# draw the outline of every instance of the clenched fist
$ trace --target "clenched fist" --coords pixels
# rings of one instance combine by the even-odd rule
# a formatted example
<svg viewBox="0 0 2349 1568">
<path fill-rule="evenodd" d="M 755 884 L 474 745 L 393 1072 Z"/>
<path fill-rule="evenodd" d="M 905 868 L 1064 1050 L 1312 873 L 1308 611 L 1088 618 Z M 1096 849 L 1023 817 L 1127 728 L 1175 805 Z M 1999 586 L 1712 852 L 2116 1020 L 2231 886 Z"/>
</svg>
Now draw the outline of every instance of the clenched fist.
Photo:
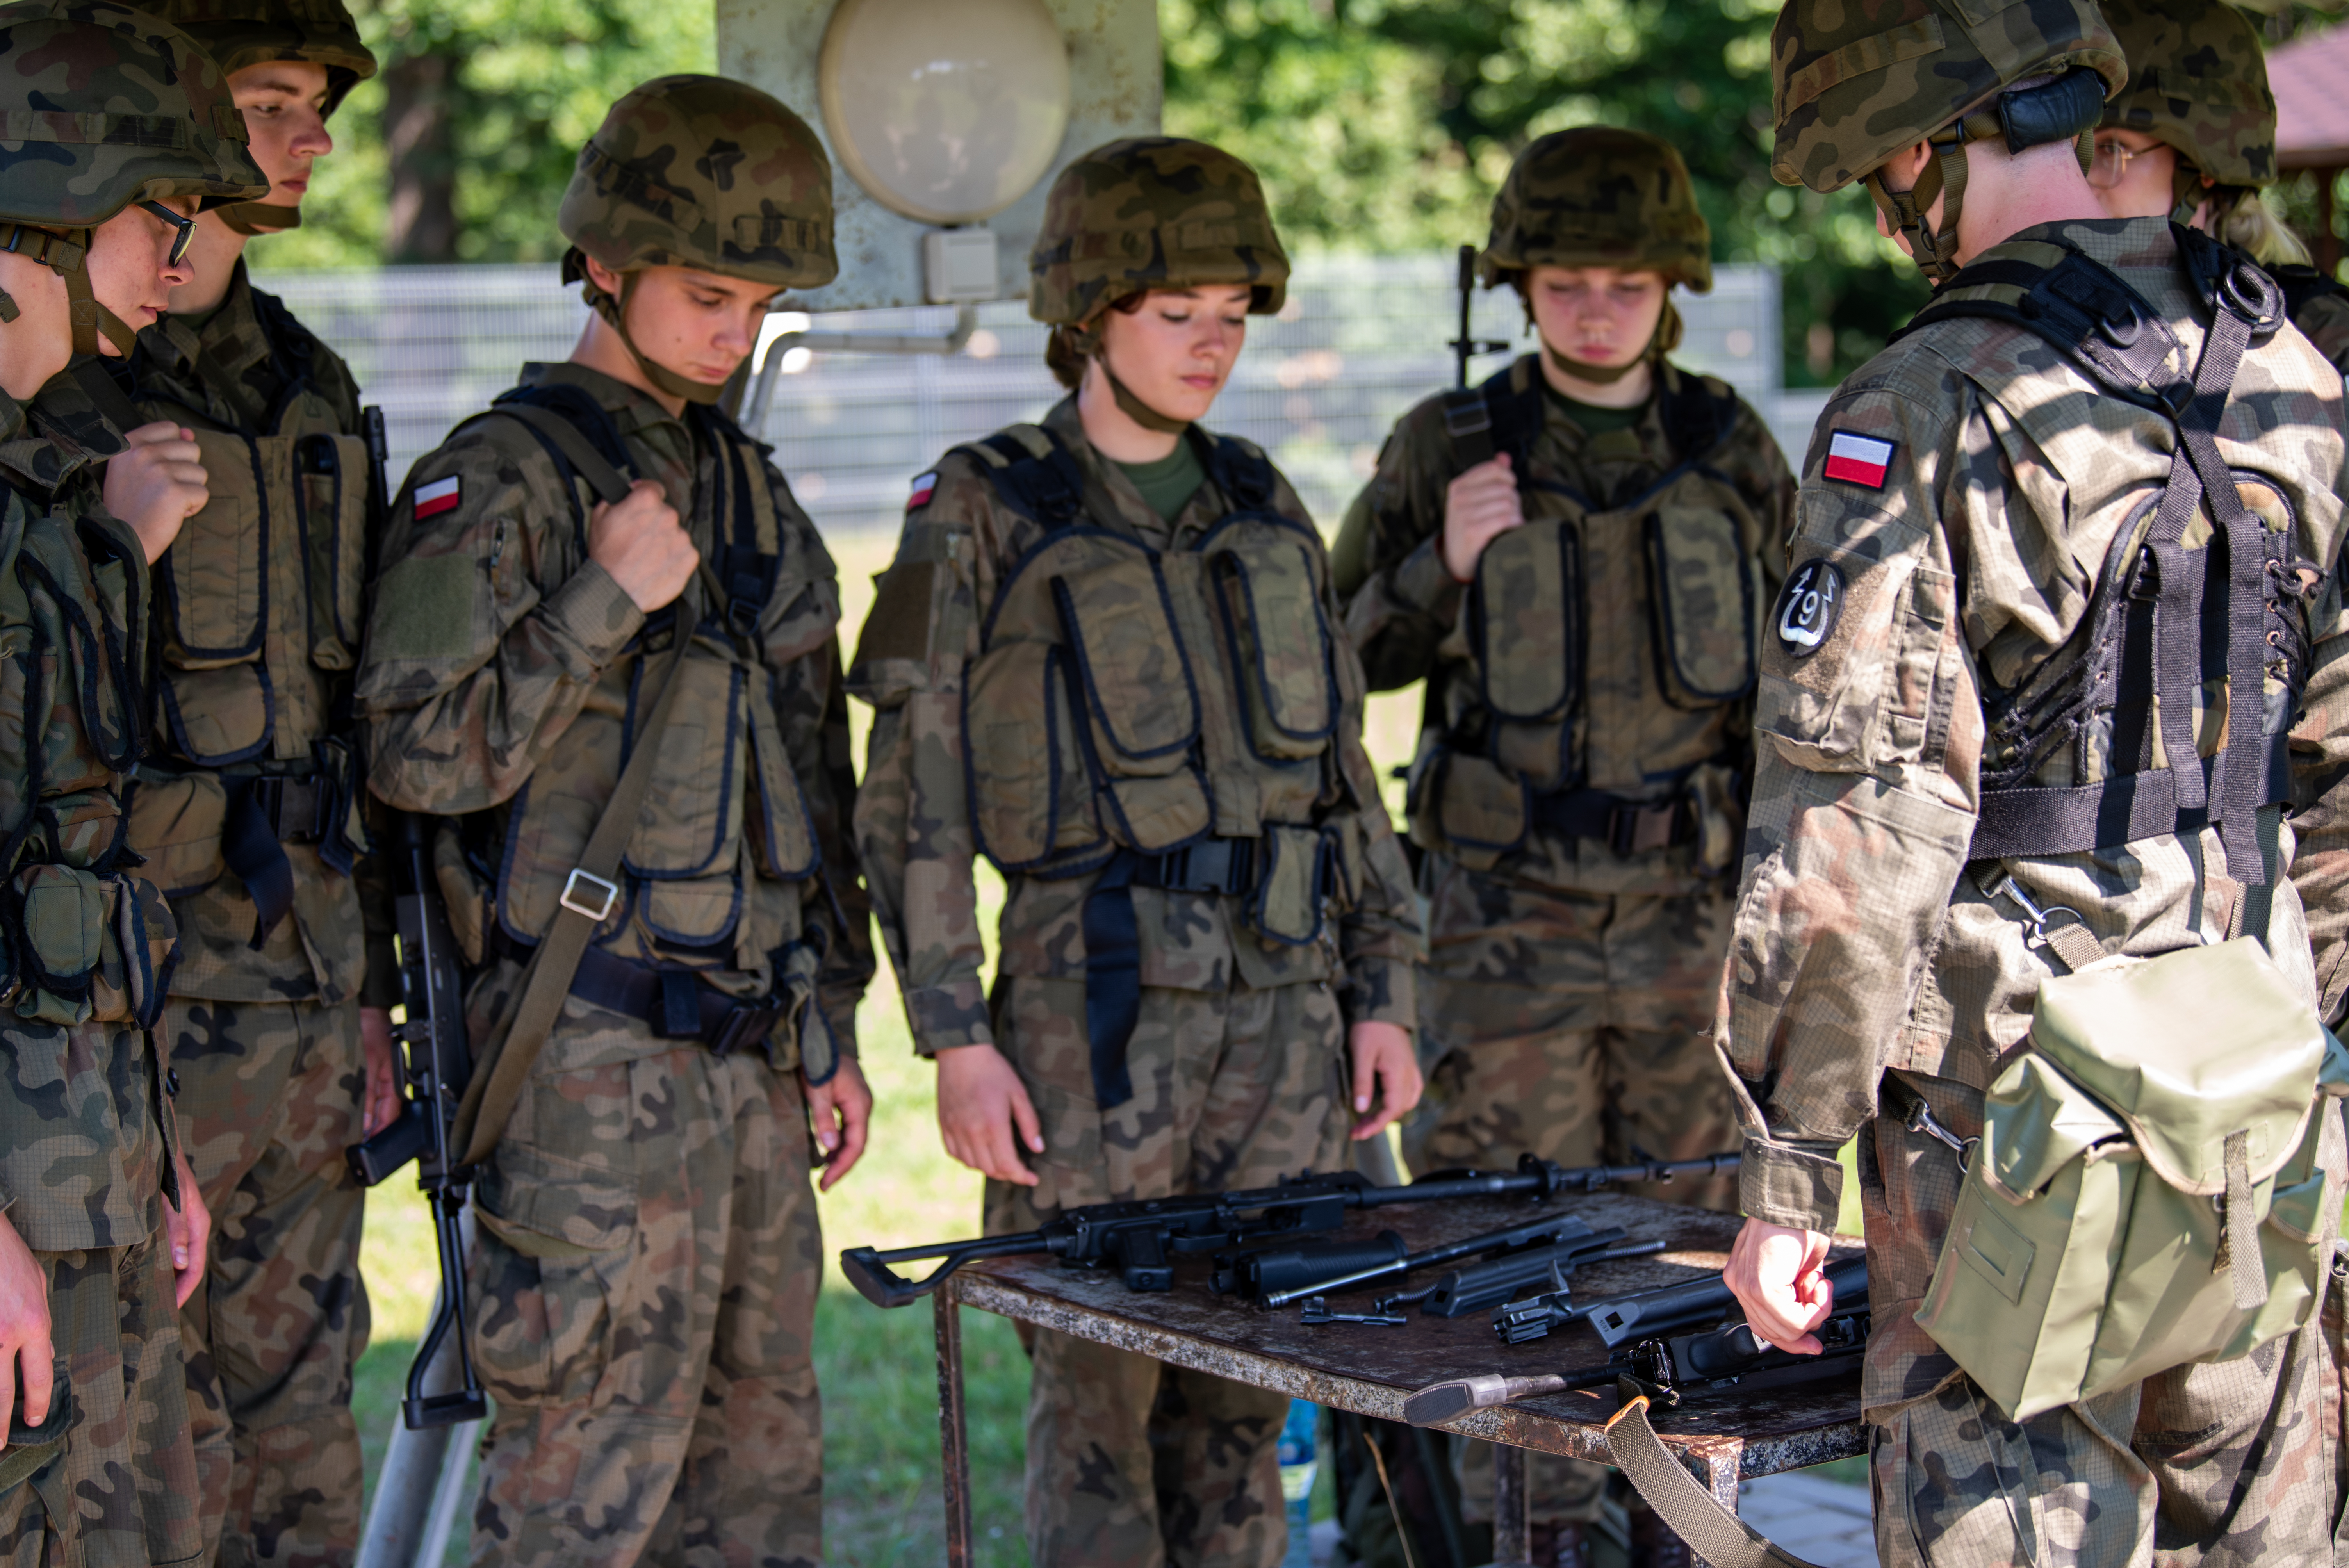
<svg viewBox="0 0 2349 1568">
<path fill-rule="evenodd" d="M 140 427 L 126 433 L 127 449 L 108 460 L 101 492 L 108 511 L 131 527 L 140 542 L 148 562 L 151 564 L 171 545 L 186 519 L 202 510 L 209 501 L 208 478 L 193 431 L 168 420 Z"/>
<path fill-rule="evenodd" d="M 1480 554 L 1497 534 L 1524 523 L 1524 513 L 1510 456 L 1505 452 L 1467 469 L 1451 481 L 1447 490 L 1443 539 L 1443 558 L 1453 579 L 1464 583 L 1474 580 Z"/>
<path fill-rule="evenodd" d="M 589 558 L 609 573 L 641 611 L 649 614 L 673 603 L 691 580 L 699 562 L 698 553 L 680 522 L 678 512 L 666 501 L 663 487 L 654 480 L 637 480 L 620 501 L 599 503 L 589 515 Z"/>
</svg>

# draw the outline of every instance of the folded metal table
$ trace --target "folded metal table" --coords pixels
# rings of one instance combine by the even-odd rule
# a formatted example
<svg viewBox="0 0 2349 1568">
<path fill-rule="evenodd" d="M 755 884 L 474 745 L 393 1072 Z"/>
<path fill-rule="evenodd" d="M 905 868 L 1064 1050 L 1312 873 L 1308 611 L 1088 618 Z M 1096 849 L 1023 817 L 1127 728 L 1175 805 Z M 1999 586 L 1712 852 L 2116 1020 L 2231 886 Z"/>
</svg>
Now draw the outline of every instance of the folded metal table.
<svg viewBox="0 0 2349 1568">
<path fill-rule="evenodd" d="M 1490 1313 L 1444 1320 L 1412 1312 L 1406 1326 L 1302 1325 L 1297 1306 L 1267 1313 L 1209 1289 L 1209 1258 L 1178 1258 L 1172 1292 L 1131 1293 L 1113 1272 L 1069 1267 L 1043 1256 L 986 1260 L 959 1270 L 935 1295 L 947 1538 L 951 1568 L 969 1568 L 973 1549 L 958 1307 L 966 1305 L 1330 1407 L 1400 1422 L 1406 1395 L 1433 1381 L 1483 1372 L 1571 1374 L 1605 1366 L 1609 1354 L 1592 1329 L 1581 1323 L 1531 1344 L 1506 1346 L 1493 1330 Z M 1651 1409 L 1658 1435 L 1723 1506 L 1735 1509 L 1739 1481 L 1866 1452 L 1857 1373 L 1793 1386 L 1692 1396 L 1676 1410 Z M 1552 1200 L 1549 1206 L 1597 1228 L 1621 1226 L 1630 1241 L 1662 1239 L 1668 1250 L 1651 1256 L 1585 1265 L 1571 1279 L 1576 1299 L 1587 1301 L 1719 1273 L 1741 1221 L 1729 1216 L 1609 1191 Z M 1612 1394 L 1568 1393 L 1471 1413 L 1445 1429 L 1495 1443 L 1495 1563 L 1522 1563 L 1530 1554 L 1523 1453 L 1529 1449 L 1611 1463 L 1603 1425 L 1618 1406 Z M 1497 1199 L 1357 1212 L 1340 1232 L 1306 1240 L 1365 1239 L 1392 1229 L 1415 1251 L 1519 1222 L 1544 1211 L 1522 1200 Z M 1331 1295 L 1331 1310 L 1365 1312 L 1375 1297 L 1432 1283 L 1416 1275 Z M 1857 1241 L 1837 1243 L 1837 1255 L 1858 1250 Z"/>
</svg>

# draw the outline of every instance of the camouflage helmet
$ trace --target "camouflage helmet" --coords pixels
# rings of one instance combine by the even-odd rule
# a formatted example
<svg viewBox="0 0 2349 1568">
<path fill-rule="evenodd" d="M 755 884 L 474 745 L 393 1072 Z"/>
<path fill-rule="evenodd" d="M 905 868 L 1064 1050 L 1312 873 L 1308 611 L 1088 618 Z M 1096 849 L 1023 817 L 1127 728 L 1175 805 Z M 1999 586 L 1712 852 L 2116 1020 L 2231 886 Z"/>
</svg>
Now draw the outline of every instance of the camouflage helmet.
<svg viewBox="0 0 2349 1568">
<path fill-rule="evenodd" d="M 1487 288 L 1509 273 L 1541 265 L 1656 269 L 1667 281 L 1703 293 L 1711 288 L 1710 229 L 1695 202 L 1688 170 L 1676 150 L 1658 138 L 1630 129 L 1592 126 L 1543 135 L 1518 155 L 1493 204 L 1490 232 L 1477 266 Z"/>
<path fill-rule="evenodd" d="M 8 121 L 0 146 L 8 174 L 0 183 L 0 247 L 39 260 L 64 277 L 72 306 L 76 353 L 95 354 L 99 332 L 127 355 L 134 339 L 129 328 L 93 297 L 84 263 L 92 230 L 137 202 L 194 195 L 208 208 L 260 196 L 268 186 L 250 152 L 245 125 L 216 63 L 185 34 L 146 13 L 107 0 L 19 0 L 0 9 L 0 106 Z M 0 318 L 14 319 L 16 306 L 5 301 Z"/>
<path fill-rule="evenodd" d="M 1207 143 L 1182 139 L 1154 137 L 1123 139 L 1096 148 L 1070 162 L 1050 187 L 1042 227 L 1030 256 L 1031 318 L 1057 326 L 1081 327 L 1128 294 L 1153 289 L 1242 284 L 1251 287 L 1250 313 L 1269 315 L 1282 308 L 1289 268 L 1257 176 L 1245 161 Z"/>
<path fill-rule="evenodd" d="M 2103 8 L 2128 61 L 2128 87 L 2106 103 L 2102 126 L 2147 132 L 2177 150 L 2183 164 L 2225 186 L 2261 186 L 2276 179 L 2276 110 L 2258 34 L 2249 20 L 2219 0 L 2103 0 Z"/>
<path fill-rule="evenodd" d="M 353 87 L 377 74 L 378 62 L 361 38 L 356 22 L 341 0 L 150 0 L 146 8 L 195 37 L 227 76 L 258 64 L 282 60 L 306 61 L 326 67 L 329 78 L 325 112 L 330 116 Z"/>
<path fill-rule="evenodd" d="M 1828 193 L 1863 178 L 1880 210 L 1908 239 L 1920 266 L 1936 284 L 1953 274 L 1965 149 L 1971 141 L 2002 137 L 2010 151 L 2073 138 L 2084 160 L 2101 105 L 2124 87 L 2128 71 L 2115 36 L 2092 0 L 2020 0 L 1992 8 L 1967 0 L 1889 0 L 1862 7 L 1841 0 L 1788 0 L 1773 28 L 1774 174 L 1779 181 Z M 1922 140 L 1934 148 L 1912 191 L 1891 192 L 1878 173 L 1891 155 Z M 1923 215 L 1945 191 L 1944 220 L 1937 234 Z M 2015 84 L 2040 77 L 2052 78 L 2020 90 Z"/>
</svg>

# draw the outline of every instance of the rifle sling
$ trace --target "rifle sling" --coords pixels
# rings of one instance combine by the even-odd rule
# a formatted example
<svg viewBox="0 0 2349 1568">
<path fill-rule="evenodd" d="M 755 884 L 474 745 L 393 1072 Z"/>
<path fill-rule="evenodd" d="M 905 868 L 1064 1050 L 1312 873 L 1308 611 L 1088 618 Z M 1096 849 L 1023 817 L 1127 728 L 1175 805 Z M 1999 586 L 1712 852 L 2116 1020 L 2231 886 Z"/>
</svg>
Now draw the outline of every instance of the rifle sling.
<svg viewBox="0 0 2349 1568">
<path fill-rule="evenodd" d="M 1712 1568 L 1818 1568 L 1770 1542 L 1716 1500 L 1661 1443 L 1648 1418 L 1648 1400 L 1643 1395 L 1627 1402 L 1605 1428 L 1613 1461 L 1651 1509 Z"/>
<path fill-rule="evenodd" d="M 597 923 L 565 901 L 523 972 L 489 1071 L 474 1073 L 460 1108 L 456 1130 L 460 1167 L 478 1165 L 497 1147 L 533 1064 L 554 1027 Z M 578 870 L 605 883 L 617 883 L 621 857 L 637 824 L 670 710 L 682 683 L 678 678 L 691 635 L 692 614 L 679 603 L 670 646 L 646 680 L 657 692 L 616 787 L 581 856 Z"/>
</svg>

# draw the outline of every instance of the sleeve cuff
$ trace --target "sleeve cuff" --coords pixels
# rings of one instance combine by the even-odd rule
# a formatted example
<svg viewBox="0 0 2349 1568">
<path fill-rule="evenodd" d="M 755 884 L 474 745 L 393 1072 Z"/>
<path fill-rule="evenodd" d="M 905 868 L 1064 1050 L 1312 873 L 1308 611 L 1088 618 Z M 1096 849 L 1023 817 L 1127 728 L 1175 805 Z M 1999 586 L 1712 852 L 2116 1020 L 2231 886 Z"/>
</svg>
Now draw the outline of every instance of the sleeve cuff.
<svg viewBox="0 0 2349 1568">
<path fill-rule="evenodd" d="M 1414 965 L 1383 957 L 1352 959 L 1349 965 L 1349 983 L 1340 998 L 1346 1023 L 1380 1022 L 1392 1024 L 1415 1036 L 1419 1022 L 1416 999 L 1416 969 Z"/>
<path fill-rule="evenodd" d="M 606 571 L 593 561 L 586 562 L 543 601 L 539 614 L 583 652 L 598 671 L 613 663 L 644 624 L 645 615 Z"/>
<path fill-rule="evenodd" d="M 1787 1143 L 1771 1141 L 1749 1132 L 1744 1139 L 1740 1176 L 1740 1207 L 1746 1216 L 1777 1225 L 1827 1233 L 1834 1233 L 1840 1215 L 1844 1171 L 1833 1152 L 1818 1153 Z"/>
<path fill-rule="evenodd" d="M 1396 596 L 1416 609 L 1449 626 L 1456 620 L 1464 585 L 1451 576 L 1442 556 L 1441 531 L 1418 544 L 1395 570 L 1393 581 Z"/>
<path fill-rule="evenodd" d="M 906 991 L 904 1002 L 917 1053 L 927 1057 L 943 1049 L 993 1043 L 985 989 L 975 976 L 943 986 Z"/>
</svg>

